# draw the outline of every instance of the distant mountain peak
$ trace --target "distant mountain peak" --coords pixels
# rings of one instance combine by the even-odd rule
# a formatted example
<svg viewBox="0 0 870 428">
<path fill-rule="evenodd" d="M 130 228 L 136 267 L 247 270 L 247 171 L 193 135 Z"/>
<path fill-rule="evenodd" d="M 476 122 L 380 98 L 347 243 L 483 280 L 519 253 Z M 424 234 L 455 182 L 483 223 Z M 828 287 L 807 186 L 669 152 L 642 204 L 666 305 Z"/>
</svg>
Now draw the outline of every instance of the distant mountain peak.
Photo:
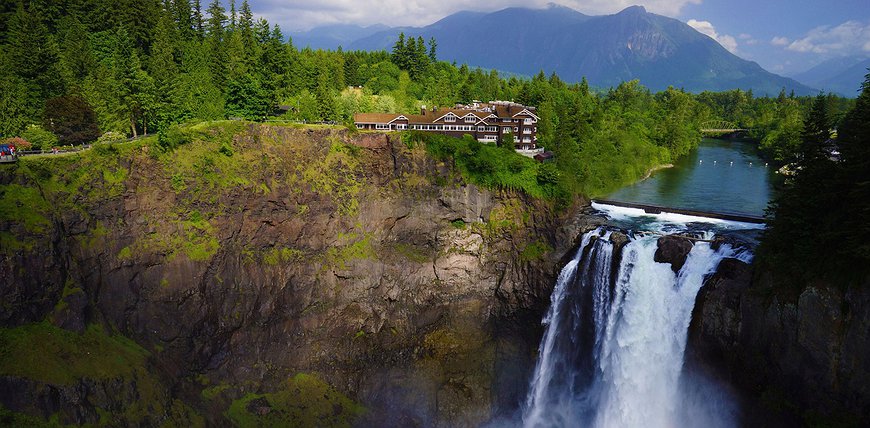
<svg viewBox="0 0 870 428">
<path fill-rule="evenodd" d="M 638 5 L 634 5 L 625 8 L 616 15 L 635 15 L 646 14 L 647 12 L 644 6 Z"/>
<path fill-rule="evenodd" d="M 554 72 L 567 81 L 578 81 L 585 76 L 591 85 L 602 87 L 615 86 L 624 81 L 636 79 L 653 91 L 662 90 L 671 85 L 695 92 L 728 90 L 738 88 L 775 96 L 784 87 L 801 95 L 816 93 L 812 89 L 793 80 L 767 72 L 757 65 L 733 55 L 715 41 L 678 20 L 648 12 L 643 6 L 631 6 L 615 14 L 600 16 L 589 16 L 557 3 L 550 3 L 543 9 L 512 7 L 493 12 L 460 12 L 446 17 L 431 25 L 417 28 L 394 28 L 357 39 L 344 47 L 354 50 L 391 50 L 399 31 L 437 40 L 439 59 L 528 76 L 536 75 L 541 69 L 547 74 Z M 491 39 L 494 43 L 468 43 Z"/>
</svg>

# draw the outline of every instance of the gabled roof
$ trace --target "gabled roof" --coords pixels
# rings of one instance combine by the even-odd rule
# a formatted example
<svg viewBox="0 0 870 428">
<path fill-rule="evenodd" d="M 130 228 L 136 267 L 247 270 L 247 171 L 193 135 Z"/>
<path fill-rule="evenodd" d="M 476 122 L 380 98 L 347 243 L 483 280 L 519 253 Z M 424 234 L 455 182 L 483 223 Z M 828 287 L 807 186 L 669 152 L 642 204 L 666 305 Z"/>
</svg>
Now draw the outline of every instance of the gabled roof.
<svg viewBox="0 0 870 428">
<path fill-rule="evenodd" d="M 512 115 L 512 117 L 515 117 L 522 114 L 529 115 L 536 119 L 536 120 L 539 119 L 535 114 L 531 112 L 527 109 L 523 108 L 522 110 Z"/>
<path fill-rule="evenodd" d="M 359 123 L 389 123 L 395 120 L 402 115 L 393 113 L 358 113 L 354 115 L 354 122 Z"/>
</svg>

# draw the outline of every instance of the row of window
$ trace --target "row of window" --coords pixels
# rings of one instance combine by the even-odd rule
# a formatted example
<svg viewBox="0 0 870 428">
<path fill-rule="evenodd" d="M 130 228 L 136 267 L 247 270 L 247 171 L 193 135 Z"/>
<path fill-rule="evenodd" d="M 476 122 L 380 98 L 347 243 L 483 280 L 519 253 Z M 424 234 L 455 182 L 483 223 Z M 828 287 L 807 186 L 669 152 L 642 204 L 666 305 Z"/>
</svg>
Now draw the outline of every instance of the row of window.
<svg viewBox="0 0 870 428">
<path fill-rule="evenodd" d="M 422 130 L 439 131 L 474 131 L 475 127 L 474 126 L 458 125 L 410 125 L 410 129 Z"/>
<path fill-rule="evenodd" d="M 475 130 L 475 126 L 459 125 L 416 125 L 396 124 L 394 128 L 389 124 L 375 123 L 375 130 L 388 130 L 392 129 L 401 130 L 409 129 L 439 131 L 471 131 Z M 498 132 L 498 126 L 477 126 L 476 129 L 479 132 Z M 529 127 L 523 127 L 523 134 L 528 134 L 532 133 L 533 128 Z M 511 127 L 502 127 L 502 135 L 511 132 Z M 518 133 L 518 127 L 513 127 L 512 129 L 513 133 Z M 362 128 L 365 126 L 357 124 L 357 128 Z M 534 129 L 536 132 L 536 127 Z"/>
</svg>

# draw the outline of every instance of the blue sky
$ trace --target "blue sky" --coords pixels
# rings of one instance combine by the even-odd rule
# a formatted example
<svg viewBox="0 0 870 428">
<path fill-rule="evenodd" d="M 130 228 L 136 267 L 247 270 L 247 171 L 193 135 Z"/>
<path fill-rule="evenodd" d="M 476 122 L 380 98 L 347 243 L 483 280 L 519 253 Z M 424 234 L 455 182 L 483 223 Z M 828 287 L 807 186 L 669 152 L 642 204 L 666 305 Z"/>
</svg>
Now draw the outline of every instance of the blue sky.
<svg viewBox="0 0 870 428">
<path fill-rule="evenodd" d="M 870 56 L 870 0 L 564 0 L 557 2 L 590 15 L 611 14 L 635 4 L 643 5 L 648 11 L 678 19 L 715 39 L 738 56 L 758 62 L 762 67 L 779 74 L 792 75 L 830 58 L 848 55 Z M 472 2 L 462 0 L 249 0 L 254 13 L 280 25 L 287 32 L 306 30 L 320 25 L 340 23 L 364 25 L 381 24 L 392 26 L 410 25 L 422 27 L 459 10 L 494 11 L 513 6 L 540 8 L 553 0 L 480 0 Z"/>
</svg>

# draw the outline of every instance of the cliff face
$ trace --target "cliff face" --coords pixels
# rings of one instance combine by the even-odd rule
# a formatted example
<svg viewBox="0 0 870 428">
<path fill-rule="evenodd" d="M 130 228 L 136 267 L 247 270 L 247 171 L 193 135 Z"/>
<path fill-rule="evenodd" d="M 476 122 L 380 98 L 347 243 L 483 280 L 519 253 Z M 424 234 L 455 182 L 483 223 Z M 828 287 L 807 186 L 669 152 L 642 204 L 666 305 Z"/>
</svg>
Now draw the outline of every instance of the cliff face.
<svg viewBox="0 0 870 428">
<path fill-rule="evenodd" d="M 797 289 L 786 290 L 773 286 L 770 278 L 764 275 L 753 275 L 752 267 L 735 260 L 726 260 L 699 294 L 690 329 L 689 360 L 741 389 L 748 400 L 744 403 L 746 425 L 795 426 L 802 423 L 832 426 L 858 426 L 870 419 L 870 355 L 866 352 L 870 347 L 870 289 L 867 285 L 845 289 L 825 284 L 816 284 Z"/>
<path fill-rule="evenodd" d="M 569 250 L 580 226 L 569 221 L 574 208 L 555 210 L 551 205 L 508 192 L 493 192 L 465 183 L 451 165 L 433 161 L 420 146 L 410 148 L 389 134 L 352 135 L 343 130 L 223 124 L 193 127 L 166 139 L 184 142 L 172 153 L 160 153 L 158 143 L 100 148 L 78 158 L 21 161 L 14 169 L 0 171 L 4 211 L 0 213 L 0 301 L 1 341 L 9 351 L 0 352 L 0 402 L 17 417 L 55 415 L 62 422 L 113 422 L 131 425 L 171 422 L 214 424 L 311 420 L 315 425 L 364 423 L 475 425 L 514 408 L 521 398 L 540 335 L 540 318 L 547 305 L 559 259 Z M 61 362 L 92 359 L 92 365 L 63 377 L 29 370 L 26 348 Z M 100 372 L 104 358 L 116 358 L 131 353 L 133 369 Z M 52 348 L 33 338 L 34 332 L 64 339 Z M 162 398 L 146 403 L 148 416 L 126 411 L 152 396 Z M 100 357 L 85 354 L 97 342 L 106 344 Z"/>
</svg>

